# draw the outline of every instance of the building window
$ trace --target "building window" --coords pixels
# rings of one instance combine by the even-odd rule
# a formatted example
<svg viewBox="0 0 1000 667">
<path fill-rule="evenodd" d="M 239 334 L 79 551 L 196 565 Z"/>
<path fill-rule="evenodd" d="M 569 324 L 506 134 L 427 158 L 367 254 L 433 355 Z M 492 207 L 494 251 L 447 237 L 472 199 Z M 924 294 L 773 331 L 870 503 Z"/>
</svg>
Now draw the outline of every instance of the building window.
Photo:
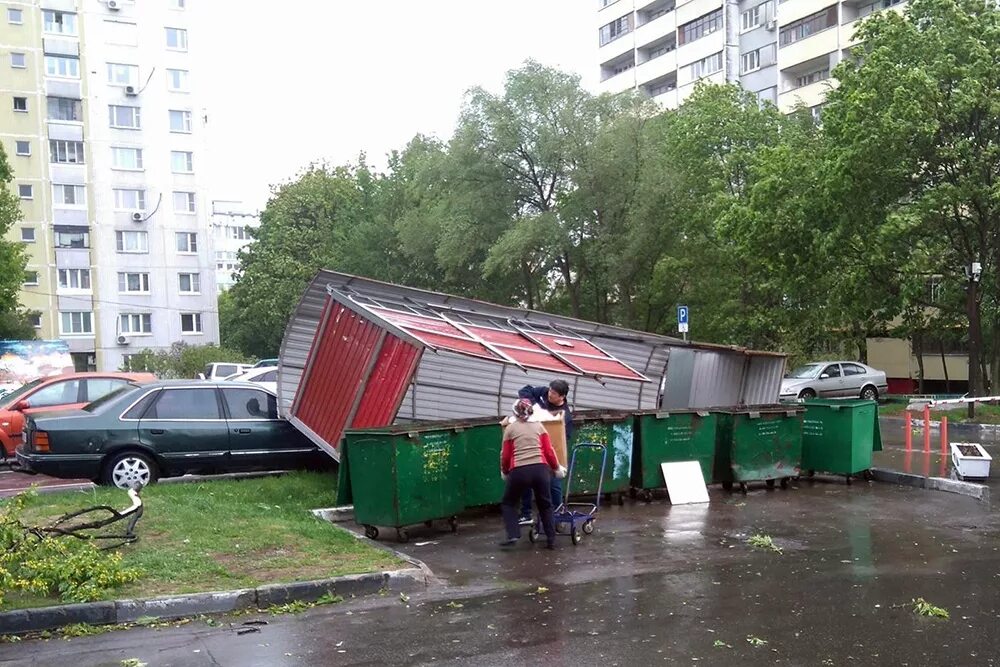
<svg viewBox="0 0 1000 667">
<path fill-rule="evenodd" d="M 35 229 L 32 227 L 22 227 L 21 230 L 21 241 L 25 243 L 34 243 L 36 239 L 35 233 Z"/>
<path fill-rule="evenodd" d="M 84 228 L 70 228 L 55 229 L 55 247 L 66 249 L 84 249 L 89 248 L 89 232 Z"/>
<path fill-rule="evenodd" d="M 134 253 L 141 254 L 148 253 L 148 234 L 144 231 L 116 231 L 116 249 L 118 253 Z"/>
<path fill-rule="evenodd" d="M 91 273 L 89 269 L 58 269 L 58 285 L 61 290 L 91 291 Z"/>
<path fill-rule="evenodd" d="M 151 319 L 151 314 L 147 313 L 122 313 L 119 317 L 119 332 L 122 334 L 152 334 Z"/>
<path fill-rule="evenodd" d="M 180 110 L 169 110 L 170 132 L 183 133 L 192 133 L 192 115 L 190 111 Z"/>
<path fill-rule="evenodd" d="M 760 59 L 760 49 L 748 52 L 741 55 L 741 73 L 744 74 L 758 70 L 761 66 Z"/>
<path fill-rule="evenodd" d="M 229 239 L 240 240 L 250 240 L 251 236 L 247 228 L 242 226 L 235 226 L 227 225 L 225 228 L 224 237 Z"/>
<path fill-rule="evenodd" d="M 32 313 L 28 315 L 28 320 L 32 327 L 36 329 L 40 329 L 42 325 L 41 314 L 39 313 Z"/>
<path fill-rule="evenodd" d="M 666 81 L 653 85 L 649 85 L 647 88 L 647 94 L 651 97 L 655 97 L 667 93 L 676 89 L 676 81 Z"/>
<path fill-rule="evenodd" d="M 60 333 L 63 335 L 80 335 L 93 334 L 92 312 L 88 311 L 78 311 L 74 312 L 60 312 Z"/>
<path fill-rule="evenodd" d="M 722 56 L 722 51 L 690 64 L 690 80 L 696 80 L 705 77 L 722 70 L 723 61 Z"/>
<path fill-rule="evenodd" d="M 82 121 L 82 103 L 78 100 L 69 98 L 47 97 L 47 120 L 78 122 Z"/>
<path fill-rule="evenodd" d="M 127 211 L 141 211 L 145 210 L 145 194 L 144 190 L 134 189 L 117 189 L 113 189 L 115 209 Z"/>
<path fill-rule="evenodd" d="M 179 291 L 183 294 L 196 294 L 200 293 L 200 274 L 194 273 L 179 273 Z"/>
<path fill-rule="evenodd" d="M 176 246 L 177 253 L 197 253 L 197 233 L 189 232 L 176 232 L 175 234 Z"/>
<path fill-rule="evenodd" d="M 43 16 L 44 32 L 51 34 L 60 34 L 70 36 L 78 36 L 77 19 L 77 15 L 75 14 L 49 10 L 43 10 Z"/>
<path fill-rule="evenodd" d="M 195 213 L 195 193 L 189 192 L 173 192 L 173 208 L 175 212 L 184 213 Z"/>
<path fill-rule="evenodd" d="M 15 143 L 15 154 L 21 156 L 30 156 L 31 154 L 30 141 L 25 141 L 17 140 Z"/>
<path fill-rule="evenodd" d="M 136 86 L 139 79 L 139 69 L 136 65 L 113 63 L 107 63 L 107 68 L 108 84 L 118 86 Z"/>
<path fill-rule="evenodd" d="M 120 147 L 112 146 L 113 168 L 125 170 L 143 170 L 142 149 L 129 147 Z"/>
<path fill-rule="evenodd" d="M 139 293 L 148 294 L 150 291 L 150 281 L 148 273 L 118 273 L 118 289 L 119 293 Z"/>
<path fill-rule="evenodd" d="M 877 0 L 877 1 L 869 4 L 863 5 L 859 8 L 858 15 L 859 19 L 877 11 L 883 10 L 901 3 L 906 0 Z"/>
<path fill-rule="evenodd" d="M 175 173 L 193 173 L 193 152 L 177 151 L 171 151 L 171 161 L 172 171 Z"/>
<path fill-rule="evenodd" d="M 19 25 L 23 23 L 23 13 L 21 9 L 9 8 L 8 7 L 7 12 L 8 22 L 12 24 L 17 24 Z"/>
<path fill-rule="evenodd" d="M 33 199 L 33 186 L 30 184 L 18 184 L 18 195 L 20 199 L 27 200 Z"/>
<path fill-rule="evenodd" d="M 77 141 L 55 140 L 50 140 L 49 144 L 50 150 L 50 162 L 54 163 L 71 164 L 84 164 L 84 147 L 83 142 Z"/>
<path fill-rule="evenodd" d="M 13 97 L 13 110 L 16 112 L 27 112 L 28 110 L 27 97 Z"/>
<path fill-rule="evenodd" d="M 716 31 L 722 28 L 723 20 L 722 8 L 721 8 L 696 19 L 682 26 L 678 29 L 678 44 L 687 44 Z"/>
<path fill-rule="evenodd" d="M 202 328 L 201 313 L 183 313 L 180 315 L 181 319 L 181 334 L 198 334 L 202 333 Z"/>
<path fill-rule="evenodd" d="M 632 13 L 615 20 L 599 29 L 599 41 L 601 47 L 628 33 L 632 30 L 633 22 Z"/>
<path fill-rule="evenodd" d="M 140 129 L 141 125 L 140 108 L 131 106 L 109 105 L 109 113 L 110 127 L 114 128 L 129 129 Z"/>
<path fill-rule="evenodd" d="M 648 60 L 652 60 L 675 50 L 675 46 L 673 42 L 667 42 L 653 48 L 649 53 Z"/>
<path fill-rule="evenodd" d="M 79 63 L 79 59 L 71 57 L 46 55 L 45 60 L 46 75 L 53 77 L 67 78 L 76 79 L 80 79 Z"/>
<path fill-rule="evenodd" d="M 26 54 L 18 52 L 13 52 L 10 54 L 11 64 L 11 68 L 26 68 Z"/>
<path fill-rule="evenodd" d="M 182 51 L 188 51 L 188 41 L 187 30 L 183 29 L 167 27 L 165 28 L 166 34 L 166 45 L 168 49 Z"/>
<path fill-rule="evenodd" d="M 188 92 L 188 76 L 189 74 L 187 70 L 171 69 L 167 69 L 168 89 L 177 92 Z"/>
<path fill-rule="evenodd" d="M 783 46 L 799 41 L 828 28 L 836 26 L 837 22 L 838 8 L 836 4 L 819 12 L 789 24 L 781 29 L 779 36 L 779 44 Z"/>
<path fill-rule="evenodd" d="M 23 284 L 25 286 L 39 286 L 39 276 L 37 271 L 25 271 L 24 275 Z"/>
<path fill-rule="evenodd" d="M 807 73 L 795 78 L 795 87 L 799 88 L 821 81 L 825 80 L 830 78 L 830 72 L 828 67 L 824 67 Z"/>
<path fill-rule="evenodd" d="M 86 205 L 85 192 L 85 187 L 80 185 L 58 184 L 53 184 L 53 203 L 58 206 L 82 207 Z"/>
<path fill-rule="evenodd" d="M 754 29 L 762 24 L 766 13 L 766 3 L 765 3 L 742 12 L 741 17 L 741 31 L 744 32 Z"/>
</svg>

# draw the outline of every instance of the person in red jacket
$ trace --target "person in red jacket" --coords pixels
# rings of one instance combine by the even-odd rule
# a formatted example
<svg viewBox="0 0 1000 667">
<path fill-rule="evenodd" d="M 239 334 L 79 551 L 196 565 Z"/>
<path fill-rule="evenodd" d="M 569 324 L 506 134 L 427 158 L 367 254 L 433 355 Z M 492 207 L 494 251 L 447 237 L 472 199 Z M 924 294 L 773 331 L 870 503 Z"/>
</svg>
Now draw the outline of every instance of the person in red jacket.
<svg viewBox="0 0 1000 667">
<path fill-rule="evenodd" d="M 518 507 L 523 493 L 529 489 L 533 490 L 547 540 L 547 548 L 553 549 L 556 536 L 550 488 L 552 476 L 565 477 L 566 471 L 559 463 L 546 431 L 540 423 L 527 421 L 533 412 L 532 400 L 523 398 L 514 403 L 514 420 L 507 424 L 504 431 L 501 458 L 501 475 L 507 483 L 501 504 L 507 539 L 500 543 L 500 547 L 511 547 L 520 539 L 520 527 L 518 519 Z"/>
</svg>

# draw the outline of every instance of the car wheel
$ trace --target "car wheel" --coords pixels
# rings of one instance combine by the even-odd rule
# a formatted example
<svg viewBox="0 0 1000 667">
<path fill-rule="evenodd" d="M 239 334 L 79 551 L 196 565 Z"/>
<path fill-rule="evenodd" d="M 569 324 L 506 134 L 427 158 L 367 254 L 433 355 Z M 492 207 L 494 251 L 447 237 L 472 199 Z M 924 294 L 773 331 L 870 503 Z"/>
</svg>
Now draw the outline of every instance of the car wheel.
<svg viewBox="0 0 1000 667">
<path fill-rule="evenodd" d="M 804 399 L 811 399 L 816 398 L 816 392 L 811 389 L 805 389 L 799 394 L 799 398 Z"/>
<path fill-rule="evenodd" d="M 863 388 L 860 395 L 861 399 L 866 400 L 878 400 L 878 392 L 876 388 L 870 385 Z"/>
<path fill-rule="evenodd" d="M 102 480 L 104 484 L 124 489 L 134 488 L 138 489 L 156 481 L 158 477 L 158 468 L 156 464 L 148 455 L 132 451 L 114 455 L 106 465 Z"/>
</svg>

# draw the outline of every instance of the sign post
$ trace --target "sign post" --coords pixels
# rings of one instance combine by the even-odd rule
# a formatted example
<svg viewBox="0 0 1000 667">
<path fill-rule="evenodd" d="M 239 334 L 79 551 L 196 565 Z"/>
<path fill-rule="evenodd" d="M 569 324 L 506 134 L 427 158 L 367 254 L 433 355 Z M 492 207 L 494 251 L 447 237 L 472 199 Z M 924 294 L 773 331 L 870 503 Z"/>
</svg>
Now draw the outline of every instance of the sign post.
<svg viewBox="0 0 1000 667">
<path fill-rule="evenodd" d="M 689 308 L 685 305 L 679 305 L 677 308 L 677 314 L 678 332 L 682 334 L 683 340 L 687 341 L 687 336 L 689 321 Z"/>
</svg>

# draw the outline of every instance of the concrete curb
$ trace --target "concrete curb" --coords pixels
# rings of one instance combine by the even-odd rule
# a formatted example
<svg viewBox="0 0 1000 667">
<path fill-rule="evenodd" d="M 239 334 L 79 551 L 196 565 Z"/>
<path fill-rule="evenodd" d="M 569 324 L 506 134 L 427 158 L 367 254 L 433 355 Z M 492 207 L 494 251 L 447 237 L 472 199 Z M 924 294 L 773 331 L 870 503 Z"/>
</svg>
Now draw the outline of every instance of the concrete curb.
<svg viewBox="0 0 1000 667">
<path fill-rule="evenodd" d="M 884 482 L 957 494 L 971 497 L 988 504 L 990 500 L 990 490 L 988 486 L 962 481 L 936 477 L 925 477 L 913 474 L 878 468 L 872 468 L 870 472 L 875 481 Z"/>
<path fill-rule="evenodd" d="M 328 594 L 341 596 L 345 598 L 372 595 L 384 591 L 408 592 L 427 588 L 429 575 L 423 568 L 415 567 L 401 570 L 361 574 L 313 581 L 263 585 L 257 588 L 170 596 L 159 598 L 110 601 L 65 605 L 0 613 L 0 634 L 14 634 L 55 629 L 69 624 L 84 623 L 95 625 L 130 623 L 142 618 L 171 619 L 194 615 L 226 613 L 248 608 L 264 608 L 293 601 L 313 602 Z"/>
</svg>

